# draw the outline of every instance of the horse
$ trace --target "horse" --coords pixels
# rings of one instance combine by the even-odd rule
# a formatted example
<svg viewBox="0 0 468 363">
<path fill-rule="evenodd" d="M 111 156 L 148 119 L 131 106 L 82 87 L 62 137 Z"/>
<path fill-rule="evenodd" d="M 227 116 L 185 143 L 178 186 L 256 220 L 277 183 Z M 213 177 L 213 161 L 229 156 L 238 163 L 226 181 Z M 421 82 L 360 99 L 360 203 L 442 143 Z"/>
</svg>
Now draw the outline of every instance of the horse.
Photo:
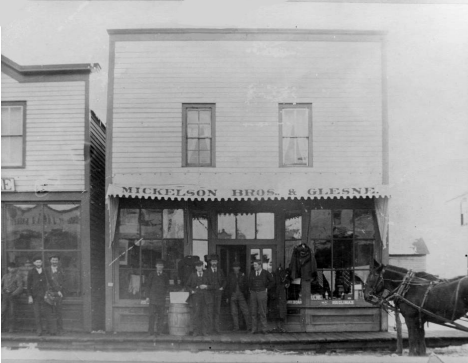
<svg viewBox="0 0 468 363">
<path fill-rule="evenodd" d="M 468 311 L 468 276 L 457 277 L 449 280 L 441 280 L 433 275 L 422 273 L 413 274 L 409 271 L 403 268 L 390 265 L 382 265 L 376 264 L 368 276 L 364 289 L 364 296 L 365 300 L 374 304 L 380 304 L 384 301 L 393 301 L 396 307 L 404 317 L 408 329 L 409 351 L 410 356 L 422 356 L 426 355 L 424 323 L 429 322 L 443 325 L 448 321 L 452 322 L 464 316 Z M 388 298 L 384 296 L 387 291 L 389 293 Z M 422 309 L 432 314 L 425 313 Z"/>
</svg>

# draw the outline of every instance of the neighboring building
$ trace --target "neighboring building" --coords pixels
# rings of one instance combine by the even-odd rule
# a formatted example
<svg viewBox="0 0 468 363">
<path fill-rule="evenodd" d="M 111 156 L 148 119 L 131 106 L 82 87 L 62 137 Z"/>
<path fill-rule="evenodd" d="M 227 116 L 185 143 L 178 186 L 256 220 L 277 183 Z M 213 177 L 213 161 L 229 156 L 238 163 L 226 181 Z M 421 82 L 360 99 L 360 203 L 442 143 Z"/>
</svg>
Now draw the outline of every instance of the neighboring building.
<svg viewBox="0 0 468 363">
<path fill-rule="evenodd" d="M 288 331 L 386 331 L 387 319 L 380 309 L 365 302 L 360 290 L 374 259 L 388 264 L 388 146 L 384 33 L 368 31 L 213 29 L 137 29 L 133 30 L 110 30 L 110 52 L 107 156 L 106 173 L 108 204 L 106 271 L 106 331 L 145 331 L 147 327 L 147 307 L 140 302 L 144 296 L 144 280 L 157 258 L 163 258 L 174 289 L 180 289 L 178 266 L 184 256 L 218 253 L 223 271 L 228 272 L 233 261 L 239 261 L 244 271 L 250 272 L 252 260 L 260 256 L 268 270 L 289 266 L 295 246 L 305 244 L 314 249 L 318 267 L 318 282 L 295 281 L 288 290 Z M 326 296 L 333 296 L 334 300 L 320 300 Z"/>
<path fill-rule="evenodd" d="M 7 262 L 16 262 L 24 275 L 32 266 L 32 256 L 41 255 L 46 266 L 51 255 L 59 255 L 65 272 L 67 289 L 64 302 L 64 330 L 89 331 L 102 328 L 104 321 L 104 195 L 106 127 L 89 108 L 89 82 L 91 73 L 100 68 L 98 64 L 77 64 L 21 66 L 2 55 L 2 274 Z M 32 307 L 27 304 L 27 295 L 23 294 L 20 301 L 19 327 L 23 329 L 34 329 Z"/>
<path fill-rule="evenodd" d="M 415 271 L 426 271 L 427 265 L 427 260 L 426 256 L 430 253 L 426 245 L 425 241 L 421 238 L 414 241 L 410 247 L 409 245 L 407 253 L 397 254 L 389 254 L 389 264 L 392 265 L 401 267 Z"/>
</svg>

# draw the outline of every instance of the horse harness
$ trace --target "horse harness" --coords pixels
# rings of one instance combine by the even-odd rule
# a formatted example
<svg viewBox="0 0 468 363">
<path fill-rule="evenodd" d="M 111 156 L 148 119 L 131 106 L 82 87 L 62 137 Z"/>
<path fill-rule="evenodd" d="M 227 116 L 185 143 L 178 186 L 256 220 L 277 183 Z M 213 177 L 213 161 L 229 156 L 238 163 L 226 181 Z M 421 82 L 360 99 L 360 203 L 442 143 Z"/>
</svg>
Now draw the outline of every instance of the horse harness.
<svg viewBox="0 0 468 363">
<path fill-rule="evenodd" d="M 430 281 L 424 295 L 423 300 L 420 307 L 417 305 L 405 298 L 405 296 L 411 286 L 411 282 L 415 279 L 418 279 L 428 281 L 428 280 L 417 277 L 413 271 L 409 270 L 403 279 L 400 285 L 399 285 L 392 291 L 385 290 L 381 298 L 382 298 L 379 304 L 383 306 L 388 306 L 389 301 L 393 300 L 395 305 L 395 309 L 397 312 L 399 302 L 403 302 L 418 310 L 419 314 L 419 322 L 422 327 L 422 313 L 428 315 L 440 320 L 445 321 L 443 325 L 447 324 L 453 324 L 455 328 L 458 328 L 467 332 L 467 328 L 454 322 L 455 318 L 456 308 L 461 282 L 468 276 L 461 278 L 458 282 L 454 303 L 452 319 L 450 320 L 437 315 L 430 312 L 424 308 L 424 305 L 430 292 L 434 286 L 444 281 L 443 279 L 436 282 Z M 378 283 L 384 282 L 383 272 L 380 273 Z"/>
</svg>

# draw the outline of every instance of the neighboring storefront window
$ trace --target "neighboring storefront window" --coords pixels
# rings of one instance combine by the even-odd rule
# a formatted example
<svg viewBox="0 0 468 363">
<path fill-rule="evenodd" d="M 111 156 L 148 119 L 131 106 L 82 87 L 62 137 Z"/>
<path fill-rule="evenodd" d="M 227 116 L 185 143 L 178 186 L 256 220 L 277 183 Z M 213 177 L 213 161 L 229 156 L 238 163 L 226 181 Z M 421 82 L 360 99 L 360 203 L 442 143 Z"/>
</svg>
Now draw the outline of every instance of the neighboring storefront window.
<svg viewBox="0 0 468 363">
<path fill-rule="evenodd" d="M 76 203 L 54 203 L 16 204 L 4 203 L 3 207 L 2 230 L 4 249 L 6 256 L 7 262 L 16 262 L 26 282 L 27 273 L 32 267 L 32 259 L 36 256 L 41 256 L 45 266 L 49 266 L 49 258 L 58 254 L 66 279 L 66 296 L 81 296 L 80 267 L 80 228 L 81 224 L 80 215 L 80 205 Z"/>
<path fill-rule="evenodd" d="M 169 276 L 171 285 L 177 278 L 177 270 L 178 262 L 183 258 L 184 218 L 183 209 L 164 209 L 122 208 L 119 215 L 119 295 L 120 299 L 141 299 L 145 297 L 144 284 L 147 277 L 155 268 L 156 261 L 162 258 L 165 262 L 165 271 Z"/>
<path fill-rule="evenodd" d="M 208 254 L 208 215 L 199 213 L 201 214 L 194 213 L 192 216 L 192 236 L 193 244 L 192 255 L 197 256 L 203 261 L 204 256 Z"/>
<path fill-rule="evenodd" d="M 317 278 L 311 282 L 311 300 L 318 300 L 326 298 L 341 299 L 362 299 L 362 288 L 374 256 L 375 232 L 375 218 L 372 210 L 345 209 L 337 210 L 321 210 L 310 210 L 310 235 L 308 245 L 315 254 L 317 266 Z M 286 220 L 285 250 L 286 266 L 294 248 L 297 244 L 301 243 L 299 234 L 297 239 L 291 237 L 297 227 L 293 228 L 293 222 L 297 217 L 287 215 Z M 296 281 L 290 285 L 288 300 L 299 300 L 300 281 Z"/>
</svg>

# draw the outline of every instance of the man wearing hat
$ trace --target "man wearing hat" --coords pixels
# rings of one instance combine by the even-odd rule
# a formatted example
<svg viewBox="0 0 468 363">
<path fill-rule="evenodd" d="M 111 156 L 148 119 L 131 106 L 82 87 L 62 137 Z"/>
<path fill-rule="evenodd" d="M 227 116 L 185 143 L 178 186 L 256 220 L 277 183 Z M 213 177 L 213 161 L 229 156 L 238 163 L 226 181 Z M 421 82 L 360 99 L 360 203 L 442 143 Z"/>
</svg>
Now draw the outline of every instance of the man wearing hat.
<svg viewBox="0 0 468 363">
<path fill-rule="evenodd" d="M 149 303 L 149 320 L 148 335 L 158 335 L 163 333 L 164 325 L 165 313 L 166 295 L 168 290 L 169 280 L 167 275 L 163 272 L 164 266 L 164 260 L 156 260 L 156 271 L 152 271 L 149 275 L 146 284 L 146 302 Z M 154 328 L 156 323 L 157 327 L 156 332 Z"/>
<path fill-rule="evenodd" d="M 251 319 L 248 307 L 246 302 L 248 295 L 248 281 L 246 275 L 240 272 L 240 264 L 238 261 L 234 261 L 232 266 L 233 271 L 228 276 L 226 288 L 227 295 L 230 300 L 230 305 L 234 328 L 233 331 L 239 331 L 239 324 L 238 307 L 240 308 L 248 330 L 251 331 Z"/>
<path fill-rule="evenodd" d="M 209 292 L 213 297 L 213 304 L 208 305 L 209 317 L 211 325 L 211 332 L 218 333 L 220 328 L 219 322 L 220 318 L 220 309 L 222 297 L 224 290 L 226 286 L 226 281 L 225 276 L 223 272 L 218 266 L 219 259 L 218 255 L 210 255 L 210 267 L 206 270 L 208 281 L 210 286 Z"/>
<path fill-rule="evenodd" d="M 209 316 L 207 306 L 213 303 L 213 299 L 211 294 L 207 291 L 212 287 L 209 284 L 206 271 L 203 271 L 203 261 L 197 261 L 194 263 L 196 271 L 191 274 L 187 282 L 186 287 L 190 293 L 189 299 L 192 306 L 192 318 L 194 329 L 193 336 L 204 335 L 211 329 Z"/>
<path fill-rule="evenodd" d="M 275 286 L 274 280 L 271 274 L 267 271 L 262 269 L 262 265 L 261 260 L 255 260 L 253 263 L 254 271 L 252 271 L 249 277 L 250 304 L 250 308 L 252 320 L 252 334 L 265 334 L 267 329 L 267 321 L 266 317 L 267 307 L 267 290 Z M 260 324 L 257 323 L 259 319 Z"/>
<path fill-rule="evenodd" d="M 17 266 L 15 262 L 9 262 L 7 266 L 7 273 L 2 277 L 1 282 L 2 308 L 2 326 L 5 325 L 5 330 L 7 327 L 9 332 L 14 332 L 16 320 L 16 312 L 18 303 L 17 298 L 23 291 L 23 282 L 22 278 L 17 271 Z"/>
</svg>

